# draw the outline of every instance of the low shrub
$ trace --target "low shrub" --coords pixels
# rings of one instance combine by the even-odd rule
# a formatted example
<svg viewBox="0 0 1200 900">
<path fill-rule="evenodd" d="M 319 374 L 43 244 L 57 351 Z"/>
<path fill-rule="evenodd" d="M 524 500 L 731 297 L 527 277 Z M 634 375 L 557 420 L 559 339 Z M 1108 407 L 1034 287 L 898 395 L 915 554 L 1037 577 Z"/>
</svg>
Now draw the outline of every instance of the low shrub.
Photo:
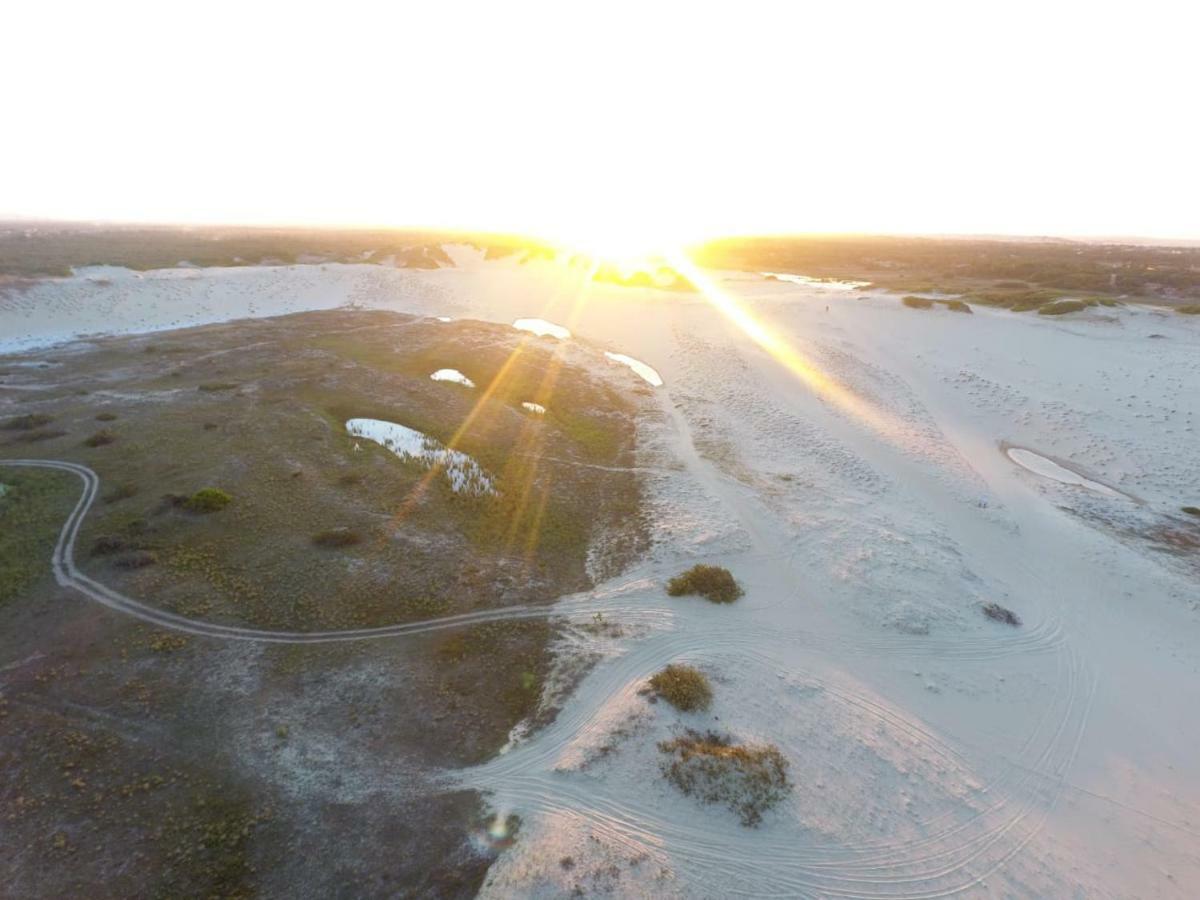
<svg viewBox="0 0 1200 900">
<path fill-rule="evenodd" d="M 126 482 L 115 486 L 102 497 L 104 503 L 109 504 L 115 503 L 125 499 L 129 499 L 137 494 L 139 489 L 136 483 Z"/>
<path fill-rule="evenodd" d="M 1078 300 L 1063 300 L 1044 305 L 1038 308 L 1038 314 L 1051 316 L 1067 314 L 1085 309 L 1088 305 L 1086 302 Z"/>
<path fill-rule="evenodd" d="M 132 551 L 117 557 L 113 562 L 116 567 L 127 569 L 141 569 L 156 564 L 158 560 L 157 554 L 150 550 L 141 549 Z"/>
<path fill-rule="evenodd" d="M 993 620 L 1013 626 L 1021 626 L 1021 621 L 1017 614 L 1010 610 L 994 602 L 987 602 L 982 608 L 984 615 Z"/>
<path fill-rule="evenodd" d="M 722 567 L 699 564 L 668 581 L 667 592 L 670 596 L 699 595 L 715 603 L 730 603 L 742 596 L 744 592 L 728 570 Z"/>
<path fill-rule="evenodd" d="M 730 737 L 711 732 L 703 734 L 690 729 L 682 736 L 659 744 L 659 750 L 671 758 L 662 764 L 663 775 L 683 793 L 708 804 L 717 803 L 725 805 L 737 814 L 744 826 L 753 827 L 761 822 L 763 813 L 777 804 L 792 787 L 788 777 L 789 762 L 775 746 L 767 744 L 735 744 Z"/>
<path fill-rule="evenodd" d="M 1185 506 L 1181 507 L 1181 511 L 1186 514 L 1193 516 L 1200 517 L 1200 507 L 1192 506 Z"/>
<path fill-rule="evenodd" d="M 340 527 L 326 530 L 313 535 L 312 541 L 315 545 L 325 547 L 342 547 L 355 545 L 361 542 L 362 538 L 359 533 L 346 527 Z"/>
<path fill-rule="evenodd" d="M 1181 306 L 1176 308 L 1177 313 L 1188 315 L 1200 315 L 1200 304 L 1192 304 L 1190 305 Z"/>
<path fill-rule="evenodd" d="M 118 415 L 111 412 L 101 412 L 95 416 L 96 421 L 109 422 L 118 419 Z"/>
<path fill-rule="evenodd" d="M 110 444 L 116 441 L 116 435 L 111 431 L 107 429 L 102 429 L 92 435 L 83 442 L 86 446 L 94 448 Z"/>
<path fill-rule="evenodd" d="M 100 535 L 94 540 L 90 551 L 92 556 L 97 556 L 112 555 L 132 549 L 132 547 L 125 539 L 115 535 Z"/>
<path fill-rule="evenodd" d="M 971 314 L 973 312 L 970 306 L 962 300 L 944 300 L 943 303 L 948 310 L 958 312 Z"/>
<path fill-rule="evenodd" d="M 650 678 L 650 686 L 656 694 L 681 711 L 689 712 L 708 709 L 712 700 L 712 691 L 706 676 L 694 667 L 672 664 Z"/>
<path fill-rule="evenodd" d="M 212 513 L 223 509 L 232 502 L 232 496 L 221 489 L 210 487 L 206 487 L 195 492 L 183 503 L 184 507 L 190 511 L 198 513 Z"/>
<path fill-rule="evenodd" d="M 34 443 L 57 438 L 66 435 L 66 431 L 55 429 L 40 429 L 31 431 L 24 431 L 18 434 L 12 439 L 11 443 Z"/>
<path fill-rule="evenodd" d="M 903 298 L 902 303 L 909 308 L 920 309 L 929 309 L 933 307 L 934 301 L 924 298 L 910 295 Z"/>
<path fill-rule="evenodd" d="M 229 382 L 207 382 L 199 385 L 198 390 L 205 392 L 221 392 L 236 389 L 240 384 Z"/>
<path fill-rule="evenodd" d="M 40 428 L 54 420 L 50 415 L 39 413 L 31 413 L 7 419 L 0 428 L 7 430 L 29 431 Z"/>
</svg>

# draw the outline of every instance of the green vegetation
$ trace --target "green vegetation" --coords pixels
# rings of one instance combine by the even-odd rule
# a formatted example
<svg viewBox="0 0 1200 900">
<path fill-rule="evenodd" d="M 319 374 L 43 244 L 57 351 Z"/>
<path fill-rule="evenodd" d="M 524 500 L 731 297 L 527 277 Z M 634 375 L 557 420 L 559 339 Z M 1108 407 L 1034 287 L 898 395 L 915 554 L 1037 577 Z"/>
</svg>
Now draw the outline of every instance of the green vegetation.
<svg viewBox="0 0 1200 900">
<path fill-rule="evenodd" d="M 934 304 L 933 300 L 916 296 L 910 295 L 902 298 L 902 303 L 909 308 L 920 309 L 928 309 L 932 308 Z"/>
<path fill-rule="evenodd" d="M 700 595 L 715 603 L 732 603 L 745 593 L 728 570 L 722 567 L 698 564 L 668 582 L 667 593 L 671 596 Z"/>
<path fill-rule="evenodd" d="M 325 229 L 261 227 L 208 227 L 186 228 L 45 223 L 35 230 L 13 229 L 0 233 L 0 275 L 65 277 L 72 275 L 72 269 L 101 263 L 143 270 L 175 267 L 184 259 L 198 266 L 236 266 L 313 262 L 378 263 L 392 256 L 405 267 L 430 268 L 454 265 L 441 246 L 444 242 L 468 242 L 495 256 L 539 246 L 535 241 L 512 236 L 483 234 L 468 238 L 461 234 L 373 229 Z M 97 287 L 107 286 L 108 279 L 95 278 Z"/>
<path fill-rule="evenodd" d="M 0 427 L 5 430 L 16 431 L 30 431 L 39 428 L 53 421 L 53 417 L 46 414 L 32 413 L 11 418 L 5 421 Z"/>
<path fill-rule="evenodd" d="M 1060 297 L 1148 298 L 1200 304 L 1200 248 L 1154 247 L 1078 241 L 1010 241 L 990 239 L 953 240 L 916 237 L 843 236 L 798 236 L 786 237 L 734 238 L 710 242 L 693 250 L 693 261 L 702 266 L 756 271 L 797 272 L 813 277 L 863 280 L 893 291 L 914 294 L 934 289 L 945 293 L 972 294 L 979 303 L 1029 310 Z"/>
<path fill-rule="evenodd" d="M 684 665 L 672 664 L 650 678 L 650 686 L 656 694 L 681 711 L 688 712 L 708 709 L 712 700 L 712 691 L 706 676 L 696 668 Z"/>
<path fill-rule="evenodd" d="M 206 382 L 198 385 L 198 390 L 205 392 L 219 392 L 232 390 L 237 388 L 241 385 L 233 382 Z"/>
<path fill-rule="evenodd" d="M 792 787 L 788 777 L 789 762 L 773 744 L 735 744 L 730 737 L 713 732 L 702 733 L 689 729 L 683 736 L 659 743 L 659 750 L 670 757 L 662 766 L 663 775 L 682 792 L 708 804 L 721 803 L 736 813 L 744 826 L 752 827 L 760 824 L 764 812 L 777 805 Z"/>
<path fill-rule="evenodd" d="M 1176 308 L 1177 313 L 1187 315 L 1200 315 L 1200 304 L 1190 304 L 1182 306 Z"/>
<path fill-rule="evenodd" d="M 1181 507 L 1181 511 L 1189 515 L 1193 516 L 1200 517 L 1200 507 L 1192 506 L 1185 506 Z"/>
<path fill-rule="evenodd" d="M 966 303 L 960 300 L 947 300 L 942 301 L 948 310 L 958 312 L 971 314 L 972 310 L 971 307 Z"/>
<path fill-rule="evenodd" d="M 50 574 L 50 555 L 60 529 L 78 495 L 76 479 L 55 472 L 7 467 L 0 463 L 5 490 L 0 493 L 0 608 L 26 590 L 39 578 Z"/>
<path fill-rule="evenodd" d="M 114 443 L 116 440 L 116 436 L 110 429 L 101 429 L 86 439 L 83 443 L 88 447 L 94 448 Z"/>
<path fill-rule="evenodd" d="M 234 500 L 230 494 L 220 489 L 212 487 L 207 487 L 199 490 L 186 499 L 183 506 L 190 511 L 205 514 L 222 510 Z"/>
<path fill-rule="evenodd" d="M 114 421 L 119 418 L 117 414 L 110 412 L 101 412 L 95 416 L 95 420 L 105 422 Z"/>
<path fill-rule="evenodd" d="M 1056 302 L 1041 306 L 1038 310 L 1039 315 L 1057 316 L 1080 311 L 1087 308 L 1088 304 L 1080 300 L 1061 300 Z"/>
</svg>

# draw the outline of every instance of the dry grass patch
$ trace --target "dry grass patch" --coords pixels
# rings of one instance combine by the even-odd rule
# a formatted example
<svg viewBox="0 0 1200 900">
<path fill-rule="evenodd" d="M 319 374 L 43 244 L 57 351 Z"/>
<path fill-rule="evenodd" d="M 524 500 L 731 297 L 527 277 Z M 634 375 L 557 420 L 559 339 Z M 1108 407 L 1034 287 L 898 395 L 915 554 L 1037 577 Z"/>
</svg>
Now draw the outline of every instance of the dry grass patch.
<svg viewBox="0 0 1200 900">
<path fill-rule="evenodd" d="M 319 532 L 312 537 L 312 541 L 316 546 L 335 548 L 355 545 L 360 543 L 362 538 L 359 533 L 347 527 L 339 527 Z"/>
<path fill-rule="evenodd" d="M 738 815 L 743 825 L 753 827 L 761 822 L 763 813 L 776 805 L 792 787 L 788 777 L 789 762 L 773 744 L 735 744 L 729 736 L 712 732 L 702 733 L 689 729 L 683 736 L 659 743 L 659 750 L 670 757 L 661 765 L 664 776 L 682 792 L 707 804 L 723 804 Z"/>
<path fill-rule="evenodd" d="M 116 436 L 110 429 L 101 429 L 86 439 L 83 443 L 88 447 L 94 448 L 114 443 L 116 440 Z"/>
</svg>

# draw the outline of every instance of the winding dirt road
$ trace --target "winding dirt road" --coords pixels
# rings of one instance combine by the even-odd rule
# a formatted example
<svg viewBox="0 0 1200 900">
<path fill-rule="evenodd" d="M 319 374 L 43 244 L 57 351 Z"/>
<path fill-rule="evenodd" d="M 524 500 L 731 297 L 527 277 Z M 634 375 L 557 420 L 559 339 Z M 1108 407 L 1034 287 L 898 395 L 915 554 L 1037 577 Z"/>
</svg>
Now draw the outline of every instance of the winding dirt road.
<svg viewBox="0 0 1200 900">
<path fill-rule="evenodd" d="M 57 583 L 109 608 L 161 627 L 193 635 L 225 639 L 286 644 L 316 644 L 389 638 L 495 621 L 543 618 L 563 615 L 563 605 L 538 607 L 516 606 L 372 628 L 312 632 L 263 630 L 215 623 L 189 618 L 142 603 L 90 578 L 81 572 L 75 563 L 74 552 L 79 530 L 98 493 L 100 479 L 93 470 L 81 464 L 56 460 L 0 459 L 0 467 L 9 466 L 52 469 L 72 473 L 82 480 L 84 488 L 79 500 L 64 524 L 52 555 L 52 569 Z"/>
</svg>

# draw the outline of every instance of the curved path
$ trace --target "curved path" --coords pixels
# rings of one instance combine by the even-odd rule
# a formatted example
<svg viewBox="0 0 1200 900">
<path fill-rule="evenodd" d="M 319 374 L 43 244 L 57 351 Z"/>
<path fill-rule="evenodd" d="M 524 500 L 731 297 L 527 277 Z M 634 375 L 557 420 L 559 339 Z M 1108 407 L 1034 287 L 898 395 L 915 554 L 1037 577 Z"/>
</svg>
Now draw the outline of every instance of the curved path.
<svg viewBox="0 0 1200 900">
<path fill-rule="evenodd" d="M 371 628 L 312 632 L 264 630 L 209 622 L 186 617 L 147 605 L 89 578 L 79 570 L 74 561 L 74 550 L 81 524 L 97 496 L 100 480 L 93 470 L 83 465 L 59 460 L 0 459 L 0 467 L 7 466 L 44 468 L 72 473 L 82 480 L 84 488 L 79 500 L 64 524 L 52 555 L 52 570 L 58 584 L 112 609 L 161 627 L 200 636 L 248 641 L 290 644 L 316 644 L 388 638 L 494 621 L 543 618 L 564 614 L 561 606 L 515 606 Z"/>
</svg>

